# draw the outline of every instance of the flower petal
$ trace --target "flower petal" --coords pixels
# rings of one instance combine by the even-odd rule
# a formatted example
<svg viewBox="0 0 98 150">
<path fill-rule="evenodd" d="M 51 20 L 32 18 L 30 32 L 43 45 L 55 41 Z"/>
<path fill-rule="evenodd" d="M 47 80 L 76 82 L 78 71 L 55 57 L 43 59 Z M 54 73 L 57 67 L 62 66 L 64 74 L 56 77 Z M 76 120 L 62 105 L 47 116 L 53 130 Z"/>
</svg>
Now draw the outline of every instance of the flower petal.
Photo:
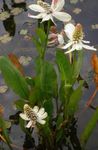
<svg viewBox="0 0 98 150">
<path fill-rule="evenodd" d="M 40 116 L 44 114 L 45 110 L 44 108 L 40 108 L 39 112 L 37 114 Z"/>
<path fill-rule="evenodd" d="M 82 40 L 83 43 L 90 43 L 90 41 L 88 41 Z"/>
<path fill-rule="evenodd" d="M 78 43 L 74 45 L 76 50 L 82 50 L 83 46 L 84 45 L 80 42 L 81 43 Z"/>
<path fill-rule="evenodd" d="M 34 108 L 32 110 L 35 114 L 38 113 L 39 107 L 38 106 L 34 106 Z"/>
<path fill-rule="evenodd" d="M 39 5 L 35 4 L 32 4 L 28 6 L 31 10 L 38 12 L 42 12 L 40 13 L 45 12 L 45 9 Z"/>
<path fill-rule="evenodd" d="M 45 113 L 41 115 L 41 119 L 45 119 L 48 115 L 46 111 Z"/>
<path fill-rule="evenodd" d="M 75 31 L 75 26 L 73 24 L 69 23 L 66 25 L 65 24 L 64 30 L 67 36 L 70 40 L 72 40 L 74 31 Z"/>
<path fill-rule="evenodd" d="M 64 47 L 63 45 L 62 49 L 66 49 L 70 47 L 73 43 L 74 42 L 71 42 L 67 43 Z"/>
<path fill-rule="evenodd" d="M 71 20 L 71 16 L 67 13 L 63 12 L 56 12 L 56 11 L 52 13 L 53 16 L 59 20 L 65 22 L 69 22 Z"/>
<path fill-rule="evenodd" d="M 51 8 L 55 11 L 61 11 L 65 3 L 65 1 L 63 0 L 52 0 L 52 3 Z"/>
<path fill-rule="evenodd" d="M 45 124 L 47 122 L 45 120 L 39 119 L 36 121 L 41 124 Z"/>
<path fill-rule="evenodd" d="M 46 14 L 45 13 L 41 13 L 37 15 L 32 15 L 29 13 L 28 12 L 28 17 L 33 18 L 39 19 L 43 18 Z"/>
<path fill-rule="evenodd" d="M 22 119 L 27 121 L 31 120 L 25 115 L 27 114 L 21 113 L 19 114 Z"/>
<path fill-rule="evenodd" d="M 62 35 L 60 34 L 56 35 L 58 36 L 58 40 L 59 44 L 63 45 L 64 43 L 64 39 Z"/>
<path fill-rule="evenodd" d="M 52 17 L 50 13 L 49 15 L 45 15 L 42 20 L 42 22 L 50 20 Z"/>
<path fill-rule="evenodd" d="M 26 124 L 26 128 L 28 128 L 32 127 L 32 121 L 29 121 L 27 125 Z"/>
<path fill-rule="evenodd" d="M 72 52 L 76 50 L 76 49 L 74 45 L 73 46 L 70 50 L 65 52 L 65 54 Z"/>
<path fill-rule="evenodd" d="M 92 50 L 96 51 L 97 49 L 92 46 L 90 46 L 83 44 L 83 46 L 82 44 L 83 48 L 90 50 Z"/>
</svg>

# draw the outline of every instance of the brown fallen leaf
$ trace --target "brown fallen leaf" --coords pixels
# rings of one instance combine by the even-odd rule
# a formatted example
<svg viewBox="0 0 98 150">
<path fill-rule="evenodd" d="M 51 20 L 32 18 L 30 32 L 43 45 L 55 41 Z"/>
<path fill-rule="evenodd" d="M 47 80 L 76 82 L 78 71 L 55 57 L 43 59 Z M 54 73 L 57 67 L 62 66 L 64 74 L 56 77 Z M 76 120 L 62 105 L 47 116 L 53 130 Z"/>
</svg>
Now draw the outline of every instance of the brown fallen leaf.
<svg viewBox="0 0 98 150">
<path fill-rule="evenodd" d="M 11 52 L 8 56 L 11 61 L 14 65 L 20 72 L 23 76 L 24 74 L 24 72 L 23 67 L 20 63 L 16 55 L 12 53 Z"/>
<path fill-rule="evenodd" d="M 98 57 L 95 53 L 92 55 L 91 62 L 94 72 L 94 81 L 96 85 L 97 88 L 98 86 Z"/>
</svg>

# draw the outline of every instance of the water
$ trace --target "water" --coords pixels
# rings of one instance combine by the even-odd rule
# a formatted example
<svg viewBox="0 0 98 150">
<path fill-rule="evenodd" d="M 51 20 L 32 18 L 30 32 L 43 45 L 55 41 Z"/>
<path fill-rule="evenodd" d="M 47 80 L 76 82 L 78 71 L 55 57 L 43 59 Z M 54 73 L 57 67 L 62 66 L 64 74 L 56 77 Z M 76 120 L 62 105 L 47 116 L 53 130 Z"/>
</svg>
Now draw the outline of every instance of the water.
<svg viewBox="0 0 98 150">
<path fill-rule="evenodd" d="M 14 0 L 0 0 L 0 11 L 4 10 L 9 12 L 10 16 L 10 17 L 5 20 L 1 21 L 0 22 L 0 36 L 6 34 L 6 33 L 10 35 L 12 39 L 8 42 L 4 43 L 0 42 L 0 55 L 8 55 L 6 54 L 12 53 L 16 54 L 19 58 L 22 56 L 29 56 L 33 58 L 37 56 L 37 54 L 34 46 L 31 39 L 30 38 L 35 32 L 35 27 L 37 23 L 37 21 L 29 18 L 28 17 L 27 15 L 29 11 L 27 6 L 33 2 L 36 2 L 31 0 L 27 0 L 23 3 L 17 4 L 14 3 Z M 98 18 L 97 13 L 98 15 L 98 1 L 96 0 L 90 1 L 92 0 L 79 0 L 75 5 L 75 0 L 74 1 L 70 0 L 66 0 L 66 4 L 65 7 L 66 11 L 70 13 L 75 21 L 76 23 L 80 23 L 83 25 L 85 34 L 86 34 L 85 38 L 86 40 L 90 40 L 92 45 L 98 45 L 98 37 L 97 39 L 98 33 Z M 14 109 L 13 105 L 14 101 L 18 99 L 18 98 L 9 88 L 8 91 L 4 94 L 0 94 L 0 102 L 5 108 L 5 112 L 4 116 L 7 120 L 8 119 L 10 115 L 14 114 L 16 112 Z M 17 145 L 21 148 L 23 145 L 24 139 L 24 135 L 23 133 L 17 125 L 13 125 L 12 129 L 11 130 L 11 136 L 13 143 Z M 83 114 L 79 117 L 78 126 L 78 134 L 80 134 L 88 121 L 90 118 L 93 111 L 94 110 L 90 110 Z M 97 135 L 98 137 L 98 126 L 96 126 L 92 135 L 88 142 L 87 147 L 86 145 L 86 150 L 93 150 L 91 149 L 97 150 L 98 148 Z M 91 69 L 90 63 L 90 59 L 92 52 L 91 53 L 87 51 L 85 53 L 84 62 L 84 66 L 86 65 L 88 67 L 84 67 L 83 71 L 83 77 L 86 77 L 86 75 Z M 80 104 L 80 109 L 82 109 L 85 104 L 85 102 L 93 91 L 94 89 L 94 84 L 92 80 L 90 84 L 89 90 L 84 90 L 83 99 Z M 30 75 L 34 74 L 33 69 L 34 63 L 32 59 L 29 64 L 24 66 L 24 68 L 26 75 Z M 50 49 L 49 51 L 48 49 L 47 59 L 52 60 L 54 56 L 54 51 Z M 21 12 L 15 16 L 12 12 L 13 8 L 20 8 Z M 21 35 L 20 34 L 21 30 L 27 30 L 28 34 L 27 35 L 29 36 Z M 3 80 L 2 75 L 0 75 L 0 86 L 4 84 L 5 84 Z M 98 104 L 97 101 L 97 96 L 96 99 L 96 104 Z M 59 24 L 59 29 L 61 26 L 61 24 Z M 16 131 L 18 130 L 19 132 Z"/>
</svg>

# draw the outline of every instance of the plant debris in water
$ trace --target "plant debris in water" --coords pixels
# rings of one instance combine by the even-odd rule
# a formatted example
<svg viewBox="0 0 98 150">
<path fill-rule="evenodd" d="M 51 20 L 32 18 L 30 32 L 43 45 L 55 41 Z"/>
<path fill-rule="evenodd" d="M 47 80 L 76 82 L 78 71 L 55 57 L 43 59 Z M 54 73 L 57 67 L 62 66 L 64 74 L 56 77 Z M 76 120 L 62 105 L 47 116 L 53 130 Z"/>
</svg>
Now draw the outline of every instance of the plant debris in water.
<svg viewBox="0 0 98 150">
<path fill-rule="evenodd" d="M 16 15 L 18 15 L 23 12 L 23 8 L 21 8 L 15 7 L 17 8 L 13 8 L 10 13 L 15 16 Z"/>
<path fill-rule="evenodd" d="M 4 11 L 0 13 L 0 20 L 3 21 L 10 17 L 10 13 L 8 11 Z"/>
<path fill-rule="evenodd" d="M 20 64 L 22 64 L 24 66 L 28 66 L 30 63 L 32 59 L 30 56 L 20 56 L 19 60 Z"/>
<path fill-rule="evenodd" d="M 3 94 L 7 92 L 8 88 L 9 87 L 5 85 L 1 85 L 0 88 L 0 94 Z"/>
<path fill-rule="evenodd" d="M 25 0 L 15 0 L 13 1 L 17 4 L 25 2 Z"/>
<path fill-rule="evenodd" d="M 9 35 L 11 34 L 8 33 L 6 33 L 1 36 L 0 37 L 0 42 L 4 44 L 10 42 L 11 41 L 13 37 Z"/>
</svg>

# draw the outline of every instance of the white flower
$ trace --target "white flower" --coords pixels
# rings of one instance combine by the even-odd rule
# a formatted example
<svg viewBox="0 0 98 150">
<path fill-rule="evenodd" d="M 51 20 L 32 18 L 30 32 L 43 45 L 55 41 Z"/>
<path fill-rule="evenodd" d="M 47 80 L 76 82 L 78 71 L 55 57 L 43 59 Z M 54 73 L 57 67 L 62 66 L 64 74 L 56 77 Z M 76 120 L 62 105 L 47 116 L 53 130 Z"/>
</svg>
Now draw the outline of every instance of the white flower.
<svg viewBox="0 0 98 150">
<path fill-rule="evenodd" d="M 52 0 L 52 2 L 50 6 L 48 3 L 47 3 L 40 0 L 38 0 L 37 3 L 38 4 L 33 4 L 29 5 L 29 8 L 34 11 L 37 12 L 39 12 L 39 14 L 35 16 L 35 15 L 28 14 L 29 17 L 38 19 L 42 19 L 42 22 L 49 20 L 52 20 L 50 21 L 54 22 L 53 17 L 54 17 L 61 21 L 65 22 L 69 22 L 71 20 L 71 16 L 67 13 L 66 12 L 62 12 L 63 7 L 65 3 L 65 1 L 63 0 Z"/>
<path fill-rule="evenodd" d="M 81 24 L 77 24 L 75 27 L 73 24 L 69 23 L 66 25 L 65 24 L 65 29 L 64 30 L 66 34 L 66 36 L 67 36 L 69 40 L 67 44 L 61 48 L 64 49 L 70 48 L 71 49 L 64 53 L 69 53 L 76 50 L 82 50 L 84 48 L 85 49 L 97 51 L 96 50 L 93 46 L 86 45 L 85 43 L 90 43 L 90 41 L 87 41 L 83 40 L 83 33 Z"/>
<path fill-rule="evenodd" d="M 47 111 L 46 113 L 44 108 L 40 108 L 40 110 L 38 106 L 34 106 L 33 110 L 28 104 L 25 104 L 24 107 L 24 113 L 20 113 L 20 117 L 25 120 L 28 121 L 29 121 L 26 126 L 27 128 L 34 127 L 35 127 L 35 126 L 37 122 L 41 124 L 45 124 L 47 122 L 44 120 L 47 116 Z"/>
</svg>

